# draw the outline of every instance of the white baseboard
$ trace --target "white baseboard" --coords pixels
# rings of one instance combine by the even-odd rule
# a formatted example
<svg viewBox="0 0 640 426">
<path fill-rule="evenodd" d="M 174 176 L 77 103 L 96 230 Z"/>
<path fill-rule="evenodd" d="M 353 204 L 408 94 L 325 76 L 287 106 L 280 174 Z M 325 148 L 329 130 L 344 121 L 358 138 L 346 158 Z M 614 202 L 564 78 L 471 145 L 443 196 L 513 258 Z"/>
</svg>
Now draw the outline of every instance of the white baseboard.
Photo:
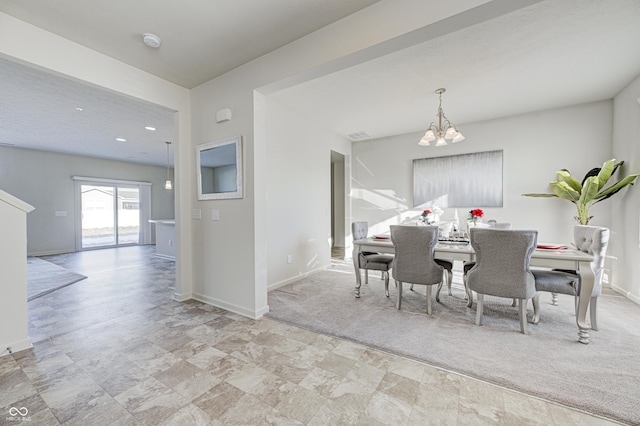
<svg viewBox="0 0 640 426">
<path fill-rule="evenodd" d="M 0 345 L 0 357 L 8 355 L 28 349 L 32 348 L 33 346 L 30 338 L 28 338 L 23 340 L 14 342 L 4 343 Z"/>
<path fill-rule="evenodd" d="M 193 293 L 192 299 L 220 308 L 253 319 L 258 319 L 270 311 L 268 305 L 258 309 L 254 311 L 245 307 L 237 305 L 218 299 L 197 293 Z"/>
<path fill-rule="evenodd" d="M 640 297 L 639 297 L 628 291 L 612 283 L 609 284 L 610 288 L 616 292 L 624 296 L 635 303 L 640 305 Z"/>
<path fill-rule="evenodd" d="M 35 257 L 44 256 L 54 255 L 72 253 L 78 252 L 75 250 L 53 250 L 51 251 L 45 251 L 41 252 L 27 253 L 27 256 L 31 256 Z"/>
<path fill-rule="evenodd" d="M 271 291 L 289 284 L 296 281 L 300 280 L 301 278 L 305 278 L 311 275 L 330 268 L 332 265 L 326 265 L 315 269 L 298 275 L 279 282 L 268 285 L 267 291 Z"/>
<path fill-rule="evenodd" d="M 155 256 L 161 258 L 169 260 L 176 261 L 176 257 L 174 256 L 162 254 L 155 253 Z"/>
<path fill-rule="evenodd" d="M 173 298 L 176 301 L 180 302 L 184 302 L 193 298 L 193 297 L 192 293 L 188 293 L 182 294 L 178 293 L 174 293 Z"/>
</svg>

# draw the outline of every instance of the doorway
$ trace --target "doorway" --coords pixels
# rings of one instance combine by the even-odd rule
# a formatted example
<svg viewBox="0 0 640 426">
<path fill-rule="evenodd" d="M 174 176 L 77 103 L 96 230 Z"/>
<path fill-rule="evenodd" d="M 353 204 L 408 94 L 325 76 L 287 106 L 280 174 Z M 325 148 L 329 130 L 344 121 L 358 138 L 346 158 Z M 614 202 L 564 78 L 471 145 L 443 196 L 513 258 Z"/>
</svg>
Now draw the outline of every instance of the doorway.
<svg viewBox="0 0 640 426">
<path fill-rule="evenodd" d="M 345 156 L 337 152 L 331 150 L 331 258 L 345 259 L 345 245 L 346 231 L 345 226 L 346 216 L 345 211 L 346 189 Z"/>
<path fill-rule="evenodd" d="M 113 247 L 139 244 L 140 226 L 140 198 L 139 189 L 134 187 L 96 185 L 82 184 L 80 189 L 81 221 L 81 249 Z"/>
</svg>

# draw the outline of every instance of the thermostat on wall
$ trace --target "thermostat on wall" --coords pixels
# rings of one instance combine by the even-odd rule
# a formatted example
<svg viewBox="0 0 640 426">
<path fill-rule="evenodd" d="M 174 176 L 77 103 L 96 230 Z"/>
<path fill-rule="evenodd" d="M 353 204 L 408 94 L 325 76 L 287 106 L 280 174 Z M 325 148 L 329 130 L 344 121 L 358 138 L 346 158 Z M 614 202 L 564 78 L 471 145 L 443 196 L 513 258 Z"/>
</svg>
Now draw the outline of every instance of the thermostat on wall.
<svg viewBox="0 0 640 426">
<path fill-rule="evenodd" d="M 218 111 L 217 110 L 216 117 L 216 122 L 218 123 L 231 120 L 232 113 L 230 109 L 229 108 L 225 108 Z"/>
</svg>

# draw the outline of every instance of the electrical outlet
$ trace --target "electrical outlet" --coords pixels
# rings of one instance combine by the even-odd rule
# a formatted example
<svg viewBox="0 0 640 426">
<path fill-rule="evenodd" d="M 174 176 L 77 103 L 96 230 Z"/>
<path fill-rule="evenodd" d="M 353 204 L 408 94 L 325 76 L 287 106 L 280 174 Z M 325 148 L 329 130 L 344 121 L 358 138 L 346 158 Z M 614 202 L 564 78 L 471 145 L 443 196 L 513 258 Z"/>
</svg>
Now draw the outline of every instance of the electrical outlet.
<svg viewBox="0 0 640 426">
<path fill-rule="evenodd" d="M 169 239 L 171 240 L 168 240 L 168 243 L 169 247 L 173 247 L 173 240 Z"/>
<path fill-rule="evenodd" d="M 292 263 L 292 256 L 290 253 L 287 257 L 287 263 L 290 264 Z"/>
</svg>

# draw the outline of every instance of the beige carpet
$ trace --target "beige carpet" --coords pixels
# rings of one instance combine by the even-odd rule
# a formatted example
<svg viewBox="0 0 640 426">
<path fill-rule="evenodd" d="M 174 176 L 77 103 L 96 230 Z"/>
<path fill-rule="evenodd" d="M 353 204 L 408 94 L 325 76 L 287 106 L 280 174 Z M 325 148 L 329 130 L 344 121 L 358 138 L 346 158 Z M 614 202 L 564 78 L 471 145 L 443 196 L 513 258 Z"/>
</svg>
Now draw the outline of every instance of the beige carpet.
<svg viewBox="0 0 640 426">
<path fill-rule="evenodd" d="M 87 278 L 86 276 L 73 272 L 54 264 L 36 257 L 27 257 L 27 285 L 28 301 L 32 300 Z"/>
<path fill-rule="evenodd" d="M 448 296 L 445 288 L 431 316 L 426 315 L 425 286 L 417 286 L 414 292 L 405 290 L 402 311 L 395 310 L 395 290 L 391 283 L 391 299 L 384 296 L 383 283 L 378 276 L 371 279 L 368 285 L 363 284 L 362 298 L 356 300 L 353 295 L 355 280 L 350 263 L 336 263 L 332 269 L 317 273 L 269 293 L 269 317 L 318 332 L 344 338 L 421 361 L 629 424 L 640 424 L 640 310 L 640 306 L 609 290 L 599 298 L 599 331 L 591 331 L 591 342 L 588 346 L 578 343 L 572 297 L 560 295 L 560 306 L 550 306 L 550 293 L 541 297 L 542 313 L 539 325 L 529 324 L 529 335 L 520 334 L 517 309 L 510 307 L 511 300 L 493 298 L 485 302 L 483 326 L 475 326 L 475 308 L 466 308 L 460 272 L 454 274 L 454 296 Z M 529 319 L 533 313 L 529 303 Z"/>
</svg>

